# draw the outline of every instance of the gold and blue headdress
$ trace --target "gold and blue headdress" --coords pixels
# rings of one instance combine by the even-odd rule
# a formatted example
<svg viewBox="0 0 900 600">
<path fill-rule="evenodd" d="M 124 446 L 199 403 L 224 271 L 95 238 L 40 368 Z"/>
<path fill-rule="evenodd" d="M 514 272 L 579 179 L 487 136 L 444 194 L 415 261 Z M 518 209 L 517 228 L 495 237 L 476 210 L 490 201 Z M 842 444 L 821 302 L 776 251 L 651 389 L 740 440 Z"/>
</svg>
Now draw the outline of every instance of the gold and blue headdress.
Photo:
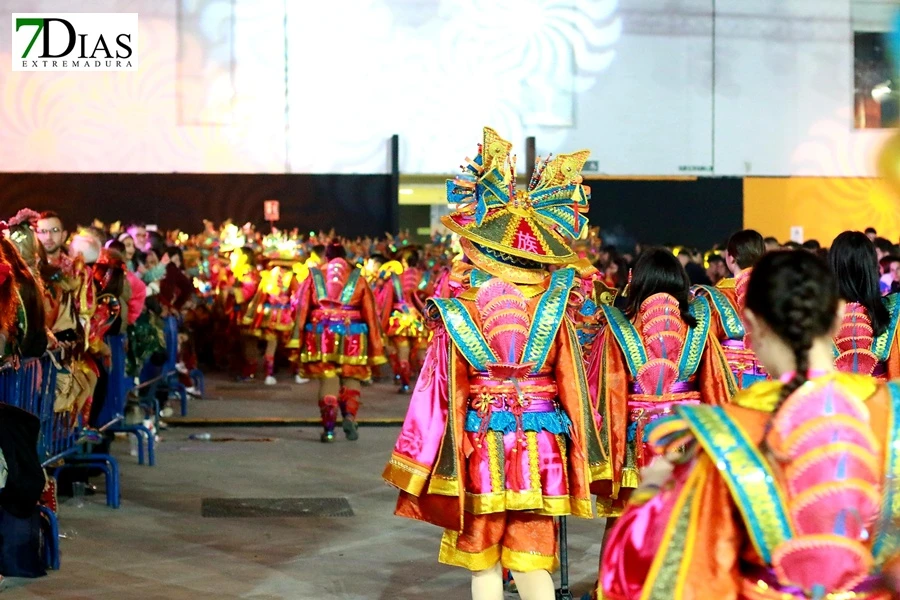
<svg viewBox="0 0 900 600">
<path fill-rule="evenodd" d="M 510 154 L 513 144 L 501 138 L 493 129 L 484 127 L 483 142 L 475 159 L 467 159 L 462 174 L 447 182 L 447 201 L 458 205 L 456 211 L 441 219 L 445 226 L 469 242 L 462 245 L 468 256 L 474 250 L 480 262 L 487 260 L 499 261 L 515 269 L 539 272 L 546 264 L 566 264 L 576 259 L 568 240 L 587 236 L 590 188 L 582 183 L 581 171 L 590 153 L 586 150 L 538 161 L 526 190 L 516 189 L 515 156 Z"/>
</svg>

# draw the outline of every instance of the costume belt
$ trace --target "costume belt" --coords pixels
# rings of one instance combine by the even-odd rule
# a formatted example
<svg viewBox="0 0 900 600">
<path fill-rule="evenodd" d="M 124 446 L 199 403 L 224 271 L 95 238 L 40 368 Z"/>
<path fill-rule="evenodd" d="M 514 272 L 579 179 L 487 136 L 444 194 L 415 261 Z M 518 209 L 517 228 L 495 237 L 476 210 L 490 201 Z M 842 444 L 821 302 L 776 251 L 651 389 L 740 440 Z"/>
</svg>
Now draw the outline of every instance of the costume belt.
<svg viewBox="0 0 900 600">
<path fill-rule="evenodd" d="M 645 428 L 651 423 L 658 419 L 675 413 L 675 408 L 680 405 L 701 403 L 699 391 L 686 392 L 667 394 L 663 396 L 631 395 L 628 400 L 629 418 L 629 425 L 627 433 L 627 440 L 634 441 L 636 448 L 636 460 L 638 468 L 646 466 L 644 453 L 642 449 Z"/>
<path fill-rule="evenodd" d="M 319 308 L 312 311 L 311 317 L 314 322 L 329 320 L 333 321 L 361 320 L 362 316 L 360 311 L 355 309 L 333 308 Z"/>
<path fill-rule="evenodd" d="M 515 419 L 516 429 L 516 445 L 513 450 L 527 448 L 527 439 L 525 435 L 522 416 L 526 413 L 557 413 L 562 422 L 564 414 L 558 400 L 558 389 L 553 379 L 545 375 L 529 376 L 519 379 L 501 380 L 479 375 L 470 379 L 470 388 L 469 409 L 477 414 L 480 420 L 478 431 L 476 435 L 476 446 L 480 448 L 483 440 L 489 429 L 493 414 L 497 412 L 511 413 Z M 523 480 L 521 461 L 514 461 L 509 472 L 510 482 L 518 486 Z"/>
<path fill-rule="evenodd" d="M 658 397 L 661 401 L 667 399 L 667 396 L 699 393 L 699 389 L 696 381 L 675 381 L 663 395 L 658 396 L 645 392 L 638 382 L 634 382 L 631 387 L 631 394 L 635 396 L 644 396 L 648 398 Z"/>
<path fill-rule="evenodd" d="M 756 598 L 772 598 L 787 599 L 791 598 L 804 599 L 809 598 L 801 587 L 780 584 L 773 569 L 743 562 L 740 569 L 743 581 L 742 587 L 745 596 Z M 827 600 L 843 600 L 847 599 L 864 600 L 889 599 L 890 595 L 883 590 L 883 584 L 879 578 L 870 576 L 851 590 L 828 593 L 823 598 Z"/>
<path fill-rule="evenodd" d="M 517 437 L 524 443 L 524 435 L 521 416 L 525 413 L 546 413 L 559 412 L 561 408 L 557 400 L 557 386 L 549 376 L 529 376 L 520 380 L 499 380 L 483 376 L 477 376 L 470 379 L 470 388 L 469 409 L 477 413 L 481 422 L 478 434 L 479 438 L 483 437 L 487 430 L 494 412 L 501 411 L 512 413 L 516 420 Z"/>
<path fill-rule="evenodd" d="M 767 375 L 766 371 L 758 361 L 754 352 L 750 349 L 746 347 L 744 340 L 737 340 L 727 339 L 722 342 L 723 351 L 733 371 L 737 374 L 746 374 L 763 376 Z"/>
</svg>

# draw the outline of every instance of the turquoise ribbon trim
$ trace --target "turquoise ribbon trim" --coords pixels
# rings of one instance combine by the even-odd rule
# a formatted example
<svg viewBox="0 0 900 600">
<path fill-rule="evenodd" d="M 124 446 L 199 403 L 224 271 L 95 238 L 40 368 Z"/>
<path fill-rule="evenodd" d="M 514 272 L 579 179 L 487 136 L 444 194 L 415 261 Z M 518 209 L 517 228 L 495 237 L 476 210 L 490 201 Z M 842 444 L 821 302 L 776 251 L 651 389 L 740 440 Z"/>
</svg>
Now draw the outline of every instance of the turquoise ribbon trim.
<svg viewBox="0 0 900 600">
<path fill-rule="evenodd" d="M 572 423 L 568 416 L 562 412 L 544 412 L 540 413 L 523 413 L 521 418 L 523 431 L 547 431 L 554 434 L 568 434 Z M 496 411 L 491 414 L 488 430 L 497 431 L 507 434 L 517 431 L 517 424 L 515 416 L 509 411 Z M 482 420 L 477 411 L 469 410 L 466 418 L 465 431 L 475 433 L 481 431 Z"/>
<path fill-rule="evenodd" d="M 485 272 L 481 271 L 477 269 L 472 269 L 470 273 L 470 285 L 475 288 L 480 287 L 489 281 L 492 277 L 491 275 Z"/>
<path fill-rule="evenodd" d="M 721 291 L 711 286 L 702 285 L 696 286 L 695 290 L 702 290 L 707 294 L 712 301 L 719 315 L 723 328 L 728 339 L 735 340 L 742 340 L 745 336 L 745 329 L 738 311 Z"/>
<path fill-rule="evenodd" d="M 722 407 L 706 406 L 682 406 L 675 408 L 677 414 L 687 422 L 705 451 L 712 459 L 724 479 L 743 517 L 752 543 L 765 564 L 771 564 L 772 551 L 781 543 L 792 539 L 793 533 L 787 512 L 775 483 L 775 479 L 760 452 Z"/>
<path fill-rule="evenodd" d="M 889 325 L 883 333 L 874 340 L 872 351 L 880 362 L 885 362 L 889 357 L 897 331 L 900 320 L 900 302 L 897 294 L 892 294 L 883 298 L 882 300 L 890 315 Z"/>
<path fill-rule="evenodd" d="M 489 364 L 498 362 L 497 358 L 462 302 L 457 299 L 435 299 L 430 300 L 438 310 L 449 334 L 454 344 L 473 368 L 478 371 L 485 372 Z"/>
<path fill-rule="evenodd" d="M 635 327 L 622 311 L 612 306 L 602 305 L 601 308 L 604 313 L 609 328 L 624 354 L 632 378 L 637 377 L 639 371 L 648 361 L 646 350 Z"/>
<path fill-rule="evenodd" d="M 350 304 L 358 282 L 361 273 L 361 269 L 354 269 L 343 289 L 340 301 L 342 305 L 348 305 Z"/>
<path fill-rule="evenodd" d="M 310 269 L 310 274 L 311 274 L 316 291 L 317 296 L 320 300 L 327 299 L 327 293 L 325 285 L 324 278 L 322 272 L 318 268 Z"/>
<path fill-rule="evenodd" d="M 900 382 L 889 382 L 887 386 L 889 393 L 891 408 L 888 426 L 889 437 L 886 448 L 885 469 L 885 483 L 883 490 L 878 532 L 872 550 L 876 565 L 880 568 L 900 547 L 900 540 L 895 523 L 900 514 L 900 492 L 897 488 L 900 483 L 900 433 L 898 430 L 897 417 L 900 413 Z"/>
<path fill-rule="evenodd" d="M 700 297 L 695 299 L 690 306 L 689 311 L 697 321 L 697 327 L 689 328 L 678 367 L 679 376 L 678 381 L 682 382 L 686 381 L 695 374 L 700 364 L 710 328 L 711 309 L 705 298 Z"/>
<path fill-rule="evenodd" d="M 342 322 L 328 324 L 327 328 L 337 334 L 341 335 L 368 334 L 368 326 L 364 323 L 352 323 L 348 326 Z M 315 326 L 311 323 L 307 323 L 305 327 L 305 331 L 321 334 L 324 332 L 326 327 L 324 322 L 318 322 Z"/>
<path fill-rule="evenodd" d="M 522 360 L 523 363 L 536 363 L 531 372 L 536 375 L 543 367 L 564 316 L 569 292 L 574 284 L 575 271 L 567 268 L 553 272 L 548 290 L 542 296 L 537 306 Z"/>
</svg>

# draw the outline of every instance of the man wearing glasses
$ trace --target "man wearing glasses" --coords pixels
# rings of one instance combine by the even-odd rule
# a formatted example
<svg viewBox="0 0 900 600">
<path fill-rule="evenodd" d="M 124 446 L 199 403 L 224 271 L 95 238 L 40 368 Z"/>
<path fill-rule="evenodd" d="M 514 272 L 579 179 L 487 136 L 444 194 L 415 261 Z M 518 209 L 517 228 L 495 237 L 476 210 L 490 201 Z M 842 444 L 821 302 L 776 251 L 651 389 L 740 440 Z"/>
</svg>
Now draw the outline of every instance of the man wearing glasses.
<svg viewBox="0 0 900 600">
<path fill-rule="evenodd" d="M 53 211 L 43 211 L 37 223 L 36 233 L 46 252 L 49 263 L 55 266 L 60 266 L 61 257 L 64 255 L 63 248 L 68 235 L 58 214 Z"/>
</svg>

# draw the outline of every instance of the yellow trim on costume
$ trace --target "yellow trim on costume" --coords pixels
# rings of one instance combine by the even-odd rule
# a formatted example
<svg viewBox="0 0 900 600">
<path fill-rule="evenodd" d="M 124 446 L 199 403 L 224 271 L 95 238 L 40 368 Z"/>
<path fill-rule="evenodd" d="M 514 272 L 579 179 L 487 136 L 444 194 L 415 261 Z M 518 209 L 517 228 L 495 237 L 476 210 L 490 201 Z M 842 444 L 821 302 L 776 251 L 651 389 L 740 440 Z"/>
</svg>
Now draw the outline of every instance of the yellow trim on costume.
<svg viewBox="0 0 900 600">
<path fill-rule="evenodd" d="M 459 483 L 458 479 L 439 475 L 432 475 L 428 488 L 428 493 L 437 495 L 452 496 L 459 496 Z"/>
<path fill-rule="evenodd" d="M 697 491 L 696 480 L 704 480 L 706 470 L 698 465 L 690 474 L 672 509 L 662 537 L 663 543 L 657 552 L 647 576 L 641 595 L 639 600 L 656 600 L 653 594 L 654 588 L 665 560 L 668 556 L 669 544 L 673 539 L 677 528 L 683 525 L 681 517 L 686 504 Z M 666 589 L 672 599 L 675 589 Z"/>
<path fill-rule="evenodd" d="M 381 476 L 390 484 L 402 490 L 415 496 L 419 496 L 428 479 L 429 470 L 423 466 L 407 458 L 393 453 Z"/>
<path fill-rule="evenodd" d="M 528 453 L 530 478 L 530 489 L 540 491 L 542 488 L 541 484 L 539 459 L 537 437 L 537 432 L 533 431 L 525 431 L 526 441 L 526 445 Z"/>
<path fill-rule="evenodd" d="M 368 366 L 370 358 L 366 355 L 349 357 L 338 353 L 330 353 L 324 354 L 320 352 L 313 353 L 303 352 L 300 356 L 300 361 L 306 363 L 329 362 L 341 365 L 358 366 Z M 375 360 L 379 357 L 373 357 L 372 360 Z"/>
<path fill-rule="evenodd" d="M 497 431 L 489 431 L 487 435 L 487 439 L 491 488 L 493 493 L 502 494 L 505 489 L 505 483 L 504 479 L 505 469 L 505 453 L 501 455 L 503 441 L 502 440 L 502 433 Z"/>
<path fill-rule="evenodd" d="M 440 563 L 461 567 L 473 571 L 480 571 L 488 569 L 500 562 L 501 556 L 501 549 L 499 545 L 493 545 L 479 553 L 471 553 L 460 550 L 457 547 L 459 532 L 449 530 L 445 530 L 441 540 L 439 555 L 438 559 Z"/>
<path fill-rule="evenodd" d="M 567 455 L 568 451 L 568 438 L 564 435 L 560 433 L 555 435 L 562 465 L 568 465 Z M 562 469 L 564 484 L 564 489 L 570 491 L 569 482 L 568 468 L 564 468 Z"/>
<path fill-rule="evenodd" d="M 698 492 L 694 496 L 691 505 L 690 522 L 692 525 L 700 522 L 700 515 L 704 499 L 704 495 L 698 491 L 703 488 L 707 475 L 705 469 L 704 474 L 697 486 Z M 677 583 L 674 590 L 676 599 L 681 600 L 687 582 L 687 578 L 691 561 L 682 559 L 677 578 Z M 695 527 L 691 526 L 686 533 L 684 548 L 682 557 L 692 557 L 696 545 L 697 531 Z"/>
<path fill-rule="evenodd" d="M 732 403 L 742 407 L 767 412 L 772 412 L 778 402 L 780 391 L 783 385 L 780 381 L 761 381 L 748 388 L 742 390 L 732 398 Z"/>
<path fill-rule="evenodd" d="M 594 509 L 590 497 L 586 498 L 579 498 L 569 497 L 570 510 L 570 514 L 576 517 L 588 519 L 594 519 Z M 546 498 L 545 503 L 549 501 Z"/>
<path fill-rule="evenodd" d="M 465 254 L 477 268 L 490 274 L 514 283 L 533 284 L 538 284 L 544 281 L 549 275 L 545 269 L 528 269 L 502 263 L 488 257 L 479 250 L 468 239 L 460 238 L 460 244 Z M 503 251 L 508 252 L 509 248 Z"/>
<path fill-rule="evenodd" d="M 374 366 L 379 366 L 387 363 L 388 359 L 382 355 L 377 356 L 373 357 L 369 360 L 369 365 Z"/>
<path fill-rule="evenodd" d="M 542 285 L 516 285 L 517 288 L 526 299 L 535 297 L 547 291 L 546 286 Z M 480 287 L 470 287 L 462 293 L 457 296 L 460 299 L 473 301 L 475 300 L 480 289 Z"/>
<path fill-rule="evenodd" d="M 715 286 L 715 288 L 720 289 L 736 289 L 736 279 L 731 277 L 720 280 Z"/>
<path fill-rule="evenodd" d="M 500 513 L 508 511 L 526 511 L 545 516 L 574 516 L 582 518 L 593 518 L 593 508 L 589 498 L 581 499 L 568 496 L 543 496 L 540 490 L 521 492 L 510 490 L 481 494 L 465 493 L 464 510 L 470 514 L 479 515 Z"/>
<path fill-rule="evenodd" d="M 541 554 L 534 552 L 527 552 L 517 551 L 502 547 L 500 562 L 503 567 L 515 571 L 524 573 L 541 570 L 545 570 L 552 573 L 559 568 L 559 561 L 556 554 L 550 556 Z"/>
</svg>

